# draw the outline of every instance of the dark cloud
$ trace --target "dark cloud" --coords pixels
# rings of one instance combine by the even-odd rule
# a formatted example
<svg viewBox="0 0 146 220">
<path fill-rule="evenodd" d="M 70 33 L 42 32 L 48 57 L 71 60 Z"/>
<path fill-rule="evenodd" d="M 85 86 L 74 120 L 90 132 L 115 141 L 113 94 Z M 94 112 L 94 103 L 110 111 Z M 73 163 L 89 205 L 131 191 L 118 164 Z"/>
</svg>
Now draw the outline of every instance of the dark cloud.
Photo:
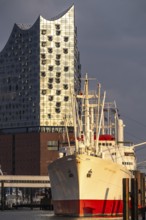
<svg viewBox="0 0 146 220">
<path fill-rule="evenodd" d="M 90 76 L 95 76 L 103 85 L 109 95 L 113 100 L 116 99 L 121 111 L 121 115 L 124 117 L 126 126 L 126 134 L 127 138 L 138 142 L 141 140 L 146 140 L 146 117 L 145 115 L 146 103 L 146 30 L 145 26 L 146 20 L 146 0 L 121 0 L 73 0 L 24 0 L 15 0 L 11 1 L 7 0 L 0 0 L 0 49 L 2 49 L 7 41 L 14 23 L 29 23 L 33 24 L 40 14 L 45 18 L 49 19 L 55 16 L 67 8 L 74 3 L 75 5 L 76 23 L 78 30 L 78 44 L 81 56 L 82 73 L 88 72 Z"/>
</svg>

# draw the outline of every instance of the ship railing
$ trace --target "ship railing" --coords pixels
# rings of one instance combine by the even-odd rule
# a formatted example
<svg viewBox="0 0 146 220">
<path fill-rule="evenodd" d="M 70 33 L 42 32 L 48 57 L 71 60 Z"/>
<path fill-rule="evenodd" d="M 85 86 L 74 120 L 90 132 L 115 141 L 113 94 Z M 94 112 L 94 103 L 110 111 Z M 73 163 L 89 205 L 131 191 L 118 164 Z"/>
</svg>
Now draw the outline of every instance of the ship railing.
<svg viewBox="0 0 146 220">
<path fill-rule="evenodd" d="M 128 146 L 133 146 L 133 142 L 127 141 L 117 141 L 117 144 L 123 144 L 124 147 L 125 145 Z"/>
</svg>

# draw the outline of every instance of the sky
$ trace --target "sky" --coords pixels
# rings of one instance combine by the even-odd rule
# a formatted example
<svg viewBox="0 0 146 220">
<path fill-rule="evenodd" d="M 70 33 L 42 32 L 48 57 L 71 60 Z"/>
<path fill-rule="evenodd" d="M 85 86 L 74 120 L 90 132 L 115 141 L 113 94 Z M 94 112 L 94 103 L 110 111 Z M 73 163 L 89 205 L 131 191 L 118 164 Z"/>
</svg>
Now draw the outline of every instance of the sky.
<svg viewBox="0 0 146 220">
<path fill-rule="evenodd" d="M 75 5 L 75 18 L 78 34 L 78 46 L 80 53 L 82 69 L 82 76 L 87 72 L 89 76 L 97 79 L 102 85 L 103 90 L 106 90 L 108 96 L 111 101 L 115 100 L 119 109 L 121 117 L 126 125 L 125 130 L 125 137 L 127 141 L 133 141 L 135 144 L 146 141 L 146 1 L 144 0 L 71 0 L 12 0 L 0 0 L 0 51 L 3 49 L 11 33 L 14 23 L 33 24 L 40 15 L 49 20 L 62 12 L 73 4 Z M 146 160 L 146 145 L 139 148 L 137 148 L 137 154 L 141 160 Z M 93 81 L 90 85 L 93 86 Z"/>
</svg>

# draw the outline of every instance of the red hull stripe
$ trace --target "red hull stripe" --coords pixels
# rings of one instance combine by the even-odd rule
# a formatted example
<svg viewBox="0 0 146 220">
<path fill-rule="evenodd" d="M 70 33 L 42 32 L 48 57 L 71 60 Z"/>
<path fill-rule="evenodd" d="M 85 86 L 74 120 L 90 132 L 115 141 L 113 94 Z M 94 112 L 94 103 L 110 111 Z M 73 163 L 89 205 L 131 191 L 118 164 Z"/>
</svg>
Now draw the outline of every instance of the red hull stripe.
<svg viewBox="0 0 146 220">
<path fill-rule="evenodd" d="M 111 216 L 122 216 L 123 208 L 123 201 L 121 200 L 61 200 L 57 200 L 53 202 L 54 206 L 54 211 L 56 215 L 60 215 L 79 216 Z"/>
</svg>

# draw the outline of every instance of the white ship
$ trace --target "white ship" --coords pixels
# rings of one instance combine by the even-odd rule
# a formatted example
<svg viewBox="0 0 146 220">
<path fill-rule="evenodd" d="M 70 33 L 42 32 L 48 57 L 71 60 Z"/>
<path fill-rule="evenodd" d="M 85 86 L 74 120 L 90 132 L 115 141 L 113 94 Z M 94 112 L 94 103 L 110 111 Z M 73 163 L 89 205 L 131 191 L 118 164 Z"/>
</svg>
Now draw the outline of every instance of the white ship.
<svg viewBox="0 0 146 220">
<path fill-rule="evenodd" d="M 99 83 L 97 94 L 88 92 L 88 78 L 86 74 L 84 89 L 84 92 L 76 97 L 72 99 L 73 106 L 74 124 L 75 148 L 69 145 L 68 148 L 61 148 L 60 158 L 51 163 L 48 168 L 51 185 L 54 209 L 55 215 L 74 216 L 102 216 L 100 217 L 122 216 L 123 212 L 122 183 L 123 178 L 133 178 L 133 172 L 136 168 L 136 163 L 134 149 L 134 145 L 130 143 L 125 144 L 124 139 L 124 126 L 123 122 L 119 117 L 117 108 L 115 103 L 107 103 L 105 100 L 106 93 L 101 94 L 101 87 Z M 78 116 L 78 109 L 76 99 L 82 99 L 82 115 Z"/>
</svg>

